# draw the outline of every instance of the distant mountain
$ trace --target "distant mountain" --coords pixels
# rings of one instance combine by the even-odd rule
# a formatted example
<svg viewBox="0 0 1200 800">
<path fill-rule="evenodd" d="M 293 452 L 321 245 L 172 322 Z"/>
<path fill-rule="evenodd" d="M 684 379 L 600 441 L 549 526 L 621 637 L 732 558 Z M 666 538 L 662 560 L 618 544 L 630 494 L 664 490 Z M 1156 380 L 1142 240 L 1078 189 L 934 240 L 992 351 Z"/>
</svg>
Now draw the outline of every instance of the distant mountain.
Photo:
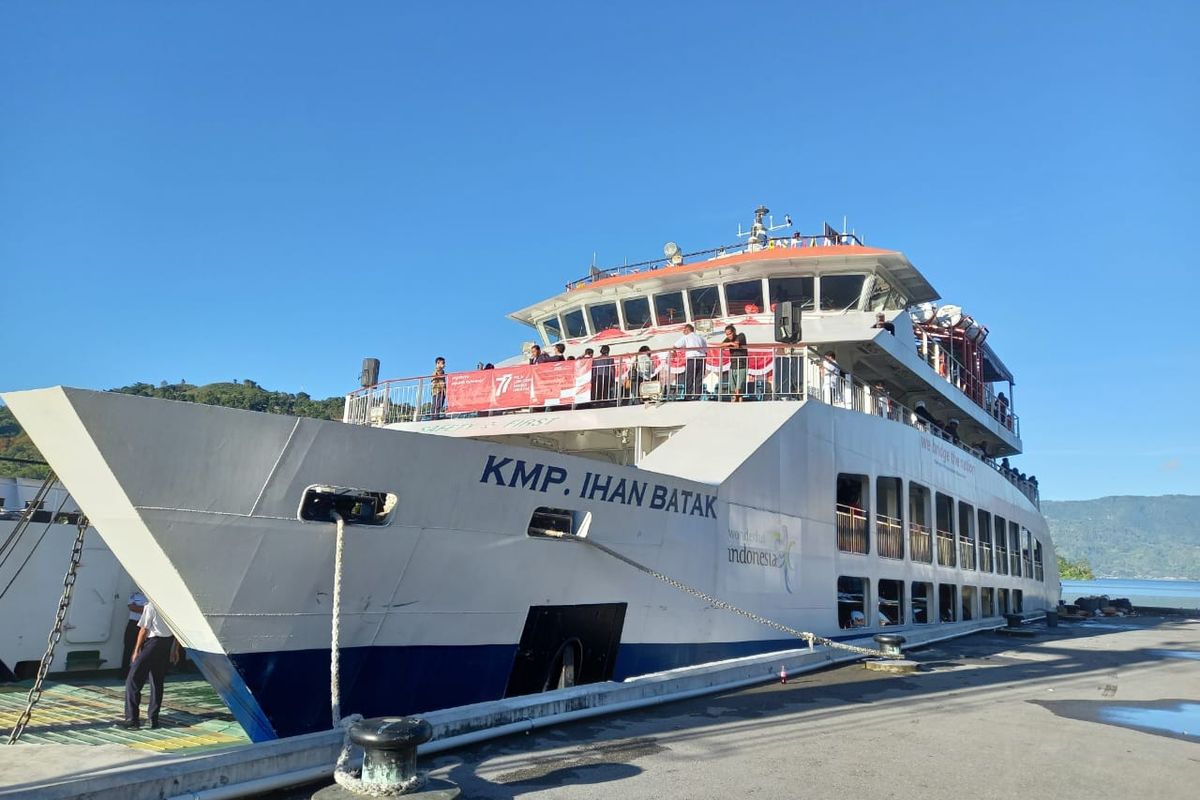
<svg viewBox="0 0 1200 800">
<path fill-rule="evenodd" d="M 340 396 L 316 401 L 303 391 L 295 394 L 264 389 L 251 380 L 216 383 L 198 386 L 183 382 L 175 384 L 161 383 L 157 386 L 145 383 L 139 383 L 110 390 L 120 393 L 266 412 L 322 419 L 341 419 L 344 401 Z M 0 457 L 38 461 L 44 460 L 7 407 L 0 406 Z M 0 474 L 13 477 L 45 477 L 48 473 L 48 467 L 0 460 Z"/>
<path fill-rule="evenodd" d="M 1047 520 L 1058 552 L 1071 560 L 1086 559 L 1098 577 L 1200 579 L 1200 496 L 1180 495 L 1153 496 L 1113 496 L 1081 501 L 1042 501 L 1042 511 Z"/>
</svg>

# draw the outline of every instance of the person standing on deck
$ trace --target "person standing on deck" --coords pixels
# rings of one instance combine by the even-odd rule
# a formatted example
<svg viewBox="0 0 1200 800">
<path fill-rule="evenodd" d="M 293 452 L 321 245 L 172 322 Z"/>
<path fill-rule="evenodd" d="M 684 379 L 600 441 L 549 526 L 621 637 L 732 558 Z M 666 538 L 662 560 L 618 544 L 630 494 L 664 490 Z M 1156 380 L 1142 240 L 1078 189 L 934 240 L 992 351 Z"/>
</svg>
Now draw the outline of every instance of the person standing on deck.
<svg viewBox="0 0 1200 800">
<path fill-rule="evenodd" d="M 435 418 L 441 418 L 446 408 L 446 395 L 445 358 L 440 356 L 435 359 L 435 369 L 430 381 L 431 391 L 431 415 Z"/>
<path fill-rule="evenodd" d="M 122 727 L 129 729 L 141 728 L 140 715 L 141 693 L 148 678 L 152 684 L 147 713 L 151 728 L 160 728 L 159 715 L 162 705 L 164 681 L 169 664 L 177 663 L 179 659 L 179 648 L 173 634 L 158 614 L 153 604 L 147 600 L 138 624 L 139 631 L 125 688 L 125 715 Z"/>
<path fill-rule="evenodd" d="M 138 636 L 139 628 L 138 624 L 141 618 L 147 599 L 140 589 L 136 587 L 128 599 L 127 607 L 129 611 L 129 617 L 124 634 L 124 642 L 121 667 L 121 678 L 127 678 Z"/>
<path fill-rule="evenodd" d="M 673 347 L 685 350 L 685 396 L 689 399 L 697 399 L 703 380 L 706 361 L 706 354 L 707 344 L 704 338 L 695 333 L 694 327 L 690 324 L 683 325 L 684 335 L 677 340 Z"/>
</svg>

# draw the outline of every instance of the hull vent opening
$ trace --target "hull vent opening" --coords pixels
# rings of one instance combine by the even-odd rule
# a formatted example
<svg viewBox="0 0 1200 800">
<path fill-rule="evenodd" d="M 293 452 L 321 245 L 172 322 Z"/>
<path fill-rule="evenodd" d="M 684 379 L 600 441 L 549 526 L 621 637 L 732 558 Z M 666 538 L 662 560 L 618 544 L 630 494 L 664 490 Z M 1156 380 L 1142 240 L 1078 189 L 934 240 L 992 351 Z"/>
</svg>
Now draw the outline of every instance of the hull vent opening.
<svg viewBox="0 0 1200 800">
<path fill-rule="evenodd" d="M 389 524 L 398 503 L 398 496 L 393 493 L 324 485 L 315 485 L 307 488 L 303 495 L 298 513 L 299 520 L 315 522 L 332 522 L 335 511 L 348 524 L 382 526 Z"/>
<path fill-rule="evenodd" d="M 586 538 L 591 521 L 591 514 L 561 508 L 539 507 L 533 512 L 526 534 L 532 537 L 547 537 L 560 538 L 569 536 L 582 538 Z"/>
</svg>

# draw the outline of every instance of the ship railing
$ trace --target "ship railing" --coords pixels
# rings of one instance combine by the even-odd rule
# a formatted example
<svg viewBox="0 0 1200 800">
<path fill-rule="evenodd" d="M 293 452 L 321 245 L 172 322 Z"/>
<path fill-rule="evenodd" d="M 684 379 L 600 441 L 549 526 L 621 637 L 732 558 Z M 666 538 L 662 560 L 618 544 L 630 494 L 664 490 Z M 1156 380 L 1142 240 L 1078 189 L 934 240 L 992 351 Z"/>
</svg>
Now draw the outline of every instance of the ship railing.
<svg viewBox="0 0 1200 800">
<path fill-rule="evenodd" d="M 689 360 L 683 351 L 669 349 L 558 362 L 391 380 L 351 392 L 346 398 L 343 422 L 377 426 L 409 422 L 550 410 L 692 400 L 721 401 L 807 399 L 895 421 L 923 430 L 997 471 L 1038 506 L 1038 486 L 938 427 L 927 422 L 890 396 L 882 385 L 866 383 L 807 345 L 749 346 L 745 357 L 731 358 L 726 350 L 710 347 L 703 359 Z"/>
<path fill-rule="evenodd" d="M 955 555 L 955 537 L 953 532 L 940 529 L 936 530 L 937 536 L 938 564 L 945 566 L 954 566 L 956 562 Z"/>
<path fill-rule="evenodd" d="M 916 343 L 917 352 L 936 374 L 944 380 L 957 388 L 973 402 L 1019 438 L 1020 434 L 1020 418 L 1012 409 L 1010 403 L 999 404 L 991 385 L 983 380 L 943 347 L 935 347 L 918 333 Z"/>
<path fill-rule="evenodd" d="M 992 550 L 990 541 L 981 541 L 979 551 L 979 570 L 982 572 L 993 572 Z"/>
<path fill-rule="evenodd" d="M 932 537 L 929 529 L 920 523 L 909 522 L 909 552 L 912 560 L 928 563 L 932 562 Z"/>
<path fill-rule="evenodd" d="M 959 564 L 961 568 L 973 570 L 976 568 L 975 561 L 975 544 L 973 539 L 964 536 L 959 539 Z"/>
<path fill-rule="evenodd" d="M 1010 551 L 1010 574 L 1015 577 L 1021 577 L 1021 559 L 1019 553 Z"/>
<path fill-rule="evenodd" d="M 876 550 L 880 557 L 900 560 L 904 559 L 904 545 L 902 520 L 877 513 L 875 521 L 876 535 Z"/>
<path fill-rule="evenodd" d="M 868 552 L 867 515 L 863 510 L 849 505 L 838 503 L 835 509 L 836 529 L 838 549 L 843 552 L 866 554 Z"/>
<path fill-rule="evenodd" d="M 778 237 L 769 237 L 764 241 L 745 241 L 683 254 L 672 258 L 665 257 L 607 268 L 592 268 L 589 274 L 565 284 L 568 291 L 610 278 L 678 266 L 702 260 L 712 260 L 743 253 L 795 248 L 799 249 L 835 246 L 863 246 L 862 242 L 854 233 L 817 234 L 806 234 Z"/>
</svg>

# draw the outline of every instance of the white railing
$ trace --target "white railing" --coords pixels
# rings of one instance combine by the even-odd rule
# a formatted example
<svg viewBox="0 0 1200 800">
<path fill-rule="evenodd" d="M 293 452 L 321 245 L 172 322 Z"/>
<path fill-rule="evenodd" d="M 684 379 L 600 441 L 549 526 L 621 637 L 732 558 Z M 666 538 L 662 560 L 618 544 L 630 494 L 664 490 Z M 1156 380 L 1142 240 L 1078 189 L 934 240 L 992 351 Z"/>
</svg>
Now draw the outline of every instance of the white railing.
<svg viewBox="0 0 1200 800">
<path fill-rule="evenodd" d="M 904 546 L 902 520 L 881 514 L 876 514 L 876 549 L 879 557 L 894 559 L 904 559 Z"/>
<path fill-rule="evenodd" d="M 671 349 L 470 372 L 392 380 L 354 391 L 346 397 L 343 422 L 373 426 L 456 417 L 471 417 L 545 410 L 684 401 L 811 400 L 903 423 L 927 432 L 996 470 L 1039 506 L 1038 486 L 920 417 L 891 397 L 881 386 L 866 384 L 807 346 L 748 346 L 747 356 L 731 358 L 726 350 L 709 348 L 705 357 L 689 359 L 683 351 Z"/>
<path fill-rule="evenodd" d="M 837 543 L 840 551 L 864 554 L 868 553 L 867 516 L 863 510 L 855 507 L 839 503 L 835 508 Z"/>
<path fill-rule="evenodd" d="M 932 562 L 932 537 L 929 529 L 919 523 L 909 522 L 909 548 L 911 560 L 928 563 Z"/>
</svg>

